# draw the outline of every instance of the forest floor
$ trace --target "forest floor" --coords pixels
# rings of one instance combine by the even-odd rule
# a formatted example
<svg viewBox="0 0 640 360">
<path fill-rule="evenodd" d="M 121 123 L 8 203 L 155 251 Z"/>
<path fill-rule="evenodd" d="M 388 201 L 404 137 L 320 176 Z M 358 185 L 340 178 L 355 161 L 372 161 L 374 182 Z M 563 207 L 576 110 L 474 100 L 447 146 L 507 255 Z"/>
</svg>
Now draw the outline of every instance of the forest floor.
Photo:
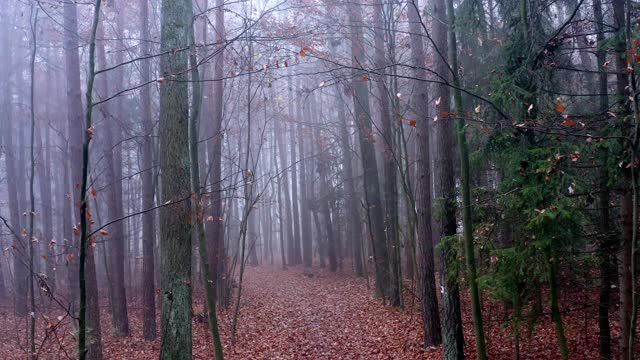
<svg viewBox="0 0 640 360">
<path fill-rule="evenodd" d="M 422 324 L 417 302 L 411 302 L 411 284 L 407 283 L 405 310 L 389 307 L 372 296 L 373 289 L 367 285 L 367 280 L 354 277 L 350 271 L 334 273 L 316 269 L 312 277 L 305 276 L 301 267 L 291 267 L 286 272 L 276 267 L 261 266 L 247 269 L 242 297 L 236 344 L 232 346 L 229 341 L 232 310 L 221 311 L 219 315 L 226 359 L 441 359 L 441 347 L 424 349 L 421 344 Z M 572 359 L 598 359 L 597 308 L 583 306 L 585 299 L 590 304 L 596 304 L 597 297 L 588 299 L 571 296 L 576 303 L 569 300 L 563 303 L 565 328 Z M 144 341 L 142 333 L 142 312 L 135 300 L 130 303 L 131 336 L 117 338 L 110 329 L 111 316 L 106 306 L 101 313 L 103 340 L 105 359 L 156 359 L 159 352 L 159 341 Z M 514 341 L 504 316 L 503 305 L 490 301 L 484 301 L 484 315 L 489 359 L 514 359 Z M 525 329 L 520 346 L 522 359 L 559 359 L 554 327 L 549 317 L 545 315 L 534 325 L 530 337 Z M 0 359 L 25 358 L 24 341 L 27 329 L 24 319 L 17 319 L 6 309 L 1 309 L 0 317 Z M 65 359 L 72 355 L 75 342 L 72 326 L 58 327 L 54 335 L 51 331 L 39 356 L 44 359 Z M 198 359 L 212 359 L 212 346 L 206 324 L 193 321 L 193 358 Z M 475 358 L 473 332 L 467 298 L 463 298 L 463 320 L 467 354 L 470 359 Z M 48 320 L 42 319 L 37 326 L 42 341 Z M 194 306 L 194 313 L 202 313 L 201 301 Z M 612 326 L 613 336 L 617 335 L 617 325 L 614 319 Z M 49 314 L 51 320 L 61 315 Z"/>
</svg>

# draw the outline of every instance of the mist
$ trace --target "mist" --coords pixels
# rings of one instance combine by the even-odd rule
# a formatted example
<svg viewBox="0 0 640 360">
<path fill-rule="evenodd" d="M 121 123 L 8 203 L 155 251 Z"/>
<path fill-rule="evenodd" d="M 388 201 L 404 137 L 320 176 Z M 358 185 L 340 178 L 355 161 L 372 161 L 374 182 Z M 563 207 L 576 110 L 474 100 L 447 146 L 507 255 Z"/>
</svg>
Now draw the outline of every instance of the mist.
<svg viewBox="0 0 640 360">
<path fill-rule="evenodd" d="M 10 0 L 0 6 L 0 323 L 0 358 L 71 359 L 379 359 L 634 359 L 640 352 L 636 339 L 640 287 L 638 223 L 639 106 L 638 75 L 640 32 L 638 2 L 621 0 L 418 0 L 396 1 L 268 0 Z"/>
</svg>

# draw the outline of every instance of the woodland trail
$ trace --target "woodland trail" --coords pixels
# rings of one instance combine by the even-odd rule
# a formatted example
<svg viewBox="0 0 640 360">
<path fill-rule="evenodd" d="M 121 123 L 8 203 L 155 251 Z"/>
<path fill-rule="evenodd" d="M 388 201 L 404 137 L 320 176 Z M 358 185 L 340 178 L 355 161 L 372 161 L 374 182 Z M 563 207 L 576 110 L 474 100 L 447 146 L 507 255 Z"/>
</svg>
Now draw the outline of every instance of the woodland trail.
<svg viewBox="0 0 640 360">
<path fill-rule="evenodd" d="M 321 359 L 356 358 L 413 358 L 420 353 L 420 343 L 419 312 L 403 313 L 399 310 L 383 306 L 380 301 L 371 297 L 372 290 L 367 290 L 366 280 L 356 278 L 349 274 L 333 274 L 319 270 L 311 277 L 304 276 L 300 268 L 291 268 L 285 271 L 260 267 L 260 271 L 250 270 L 246 280 L 246 290 L 243 303 L 243 314 L 258 314 L 250 317 L 243 315 L 240 320 L 239 340 L 236 346 L 228 350 L 230 356 L 238 355 L 242 358 L 275 358 L 282 359 L 305 358 Z M 439 358 L 439 352 L 433 349 L 434 358 Z M 407 342 L 407 337 L 416 340 Z"/>
<path fill-rule="evenodd" d="M 220 328 L 226 360 L 274 359 L 442 359 L 442 347 L 422 349 L 422 322 L 417 302 L 412 308 L 410 292 L 405 290 L 407 309 L 403 310 L 383 305 L 381 300 L 373 297 L 373 288 L 368 288 L 366 279 L 355 277 L 351 271 L 332 273 L 326 270 L 315 268 L 313 277 L 304 276 L 302 267 L 291 267 L 285 272 L 278 266 L 262 266 L 255 268 L 248 267 L 244 281 L 236 343 L 233 347 L 229 341 L 233 309 L 219 311 Z M 111 329 L 111 316 L 106 300 L 101 306 L 102 342 L 105 359 L 157 359 L 159 354 L 159 339 L 152 341 L 143 340 L 141 307 L 139 298 L 133 297 L 129 303 L 130 337 L 116 337 Z M 571 359 L 598 360 L 597 323 L 597 308 L 583 308 L 581 293 L 565 292 L 563 302 L 570 310 L 564 317 Z M 513 359 L 513 338 L 503 315 L 502 305 L 491 301 L 484 301 L 484 309 L 489 359 Z M 535 324 L 532 338 L 523 337 L 521 346 L 522 360 L 559 359 L 553 325 L 548 316 L 544 316 Z M 48 359 L 71 359 L 75 348 L 75 333 L 68 318 L 64 326 L 49 334 L 39 358 Z M 207 326 L 193 318 L 193 359 L 213 359 L 211 340 Z M 0 313 L 0 338 L 12 339 L 25 331 L 24 319 L 16 319 L 9 308 L 1 308 Z M 462 311 L 466 345 L 465 349 L 468 360 L 475 358 L 468 300 L 465 295 L 462 299 Z M 20 336 L 20 343 L 13 341 L 0 343 L 0 359 L 21 359 L 25 357 L 24 336 Z M 203 313 L 202 294 L 196 290 L 194 313 Z M 38 324 L 38 337 L 42 340 L 49 321 L 43 318 Z M 47 318 L 54 319 L 63 313 L 51 312 Z M 612 332 L 617 333 L 617 323 L 614 319 Z"/>
</svg>

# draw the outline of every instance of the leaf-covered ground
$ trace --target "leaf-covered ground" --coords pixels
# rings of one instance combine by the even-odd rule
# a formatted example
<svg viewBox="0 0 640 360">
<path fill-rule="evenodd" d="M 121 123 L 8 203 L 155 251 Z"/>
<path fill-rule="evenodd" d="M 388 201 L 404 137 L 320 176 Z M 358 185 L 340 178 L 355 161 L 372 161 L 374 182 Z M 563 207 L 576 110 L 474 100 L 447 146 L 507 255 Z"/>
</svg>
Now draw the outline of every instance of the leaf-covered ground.
<svg viewBox="0 0 640 360">
<path fill-rule="evenodd" d="M 411 299 L 411 284 L 407 283 L 406 310 L 402 310 L 382 305 L 381 301 L 372 297 L 373 290 L 367 286 L 367 280 L 356 278 L 348 272 L 334 274 L 317 269 L 312 277 L 304 276 L 301 268 L 291 268 L 287 271 L 269 267 L 247 269 L 242 299 L 237 341 L 233 347 L 228 343 L 232 311 L 220 311 L 220 320 L 226 359 L 441 359 L 441 348 L 424 349 L 421 345 L 421 317 Z M 587 299 L 578 297 L 577 292 L 571 296 L 565 295 L 564 310 L 570 310 L 564 318 L 572 359 L 598 359 L 597 308 L 583 306 L 586 299 L 591 304 L 597 304 L 595 297 Z M 157 359 L 159 348 L 159 341 L 147 342 L 142 339 L 142 314 L 135 298 L 130 305 L 131 336 L 124 338 L 115 337 L 110 330 L 110 315 L 104 301 L 102 315 L 104 352 L 107 359 Z M 513 340 L 504 318 L 505 312 L 501 304 L 485 301 L 484 315 L 490 359 L 514 359 Z M 554 328 L 548 316 L 533 326 L 531 336 L 525 331 L 521 345 L 522 359 L 559 359 Z M 7 308 L 3 308 L 0 321 L 0 359 L 25 358 L 24 341 L 27 332 L 24 320 L 16 320 Z M 40 354 L 41 358 L 64 359 L 73 354 L 74 336 L 71 325 L 65 324 L 49 335 Z M 206 325 L 194 320 L 193 327 L 194 336 L 193 353 L 196 359 L 212 359 L 210 339 Z M 463 305 L 467 356 L 474 359 L 474 346 L 468 306 Z M 42 341 L 48 322 L 42 316 L 37 327 Z M 53 311 L 49 316 L 49 321 L 56 320 L 60 314 Z M 203 311 L 199 301 L 194 308 L 195 314 Z M 617 335 L 617 324 L 613 321 L 613 336 Z"/>
</svg>

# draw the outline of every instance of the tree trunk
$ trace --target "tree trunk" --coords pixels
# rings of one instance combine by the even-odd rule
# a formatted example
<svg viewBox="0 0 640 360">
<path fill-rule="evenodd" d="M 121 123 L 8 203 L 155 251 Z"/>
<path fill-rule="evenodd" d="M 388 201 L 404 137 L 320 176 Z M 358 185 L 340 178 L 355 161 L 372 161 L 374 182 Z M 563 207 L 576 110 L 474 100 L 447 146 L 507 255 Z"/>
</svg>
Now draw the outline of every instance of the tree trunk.
<svg viewBox="0 0 640 360">
<path fill-rule="evenodd" d="M 379 195 L 380 189 L 377 162 L 375 151 L 367 81 L 363 79 L 364 73 L 360 69 L 366 62 L 362 29 L 363 24 L 361 18 L 362 10 L 360 4 L 349 4 L 348 13 L 353 30 L 351 36 L 351 49 L 353 72 L 352 87 L 355 121 L 358 128 L 359 139 L 362 158 L 364 188 L 365 192 L 365 202 L 370 219 L 373 250 L 373 257 L 376 264 L 376 290 L 379 296 L 387 296 L 393 293 L 391 281 L 389 274 L 389 260 L 385 230 L 382 202 Z"/>
<path fill-rule="evenodd" d="M 100 20 L 101 0 L 97 0 L 95 4 L 89 42 L 89 65 L 85 98 L 86 103 L 84 127 L 80 127 L 84 131 L 82 149 L 82 161 L 75 166 L 80 167 L 80 184 L 76 193 L 78 197 L 80 226 L 79 261 L 79 312 L 78 343 L 79 359 L 89 359 L 101 360 L 102 354 L 100 317 L 98 288 L 94 256 L 95 238 L 89 235 L 91 214 L 88 202 L 88 187 L 90 160 L 90 143 L 94 133 L 92 119 L 94 82 L 95 78 L 95 67 L 96 35 Z"/>
<path fill-rule="evenodd" d="M 435 265 L 431 223 L 432 195 L 430 144 L 429 138 L 430 134 L 430 120 L 428 116 L 428 85 L 426 81 L 426 73 L 423 68 L 425 54 L 422 37 L 422 27 L 416 3 L 408 3 L 408 17 L 410 25 L 410 36 L 413 66 L 415 66 L 414 75 L 418 80 L 414 86 L 414 95 L 413 100 L 415 113 L 417 117 L 418 129 L 417 137 L 418 151 L 417 159 L 418 177 L 416 184 L 417 196 L 416 200 L 417 216 L 417 231 L 420 257 L 419 278 L 420 295 L 423 321 L 424 341 L 425 347 L 434 346 L 442 343 L 441 328 L 435 277 Z"/>
<path fill-rule="evenodd" d="M 154 183 L 153 176 L 154 172 L 153 163 L 153 126 L 151 103 L 151 89 L 148 85 L 142 87 L 140 92 L 141 102 L 143 138 L 141 149 L 142 171 L 141 175 L 142 185 L 142 208 L 145 212 L 142 216 L 142 230 L 143 264 L 142 274 L 143 310 L 143 332 L 146 340 L 154 340 L 156 336 L 156 314 L 154 270 L 155 272 L 154 255 L 155 230 L 154 225 L 155 211 L 145 211 L 154 207 Z M 150 51 L 149 44 L 151 40 L 149 17 L 149 7 L 148 0 L 140 0 L 141 10 L 140 14 L 142 41 L 141 46 L 141 56 L 149 55 Z M 151 65 L 150 60 L 143 60 L 141 64 L 141 83 L 149 83 L 151 76 Z"/>
<path fill-rule="evenodd" d="M 67 126 L 68 149 L 67 154 L 70 164 L 69 178 L 71 187 L 65 187 L 66 191 L 71 191 L 81 182 L 82 146 L 83 135 L 82 131 L 83 115 L 80 79 L 80 67 L 78 50 L 79 46 L 77 12 L 77 4 L 73 2 L 65 2 L 63 6 L 64 44 L 66 81 L 66 105 L 68 117 Z M 75 314 L 77 310 L 78 294 L 78 245 L 75 237 L 71 230 L 71 224 L 77 223 L 70 216 L 71 223 L 64 235 L 68 241 L 67 259 L 71 260 L 67 262 L 69 278 L 69 299 L 71 299 L 71 313 Z M 76 191 L 72 191 L 73 196 L 70 204 L 78 204 L 80 194 Z"/>
<path fill-rule="evenodd" d="M 463 228 L 463 238 L 467 271 L 467 281 L 470 287 L 472 311 L 477 359 L 483 360 L 487 358 L 479 289 L 476 271 L 475 249 L 473 237 L 473 224 L 471 216 L 470 171 L 468 148 L 466 139 L 465 120 L 460 116 L 456 121 L 456 129 L 461 171 L 460 183 L 462 202 Z M 460 90 L 461 84 L 459 79 L 458 68 L 456 30 L 456 19 L 453 0 L 447 0 L 448 27 L 448 53 L 450 65 L 453 70 L 452 75 L 454 90 L 454 108 L 457 114 L 463 114 L 462 94 Z"/>
<path fill-rule="evenodd" d="M 273 145 L 272 155 L 272 159 L 276 175 L 277 200 L 278 212 L 279 235 L 280 249 L 280 253 L 282 264 L 282 269 L 287 271 L 287 261 L 285 253 L 284 223 L 283 213 L 282 194 L 280 176 L 280 167 L 278 166 L 277 155 L 278 147 Z M 276 144 L 277 142 L 277 134 L 279 130 L 278 122 L 274 120 L 273 143 Z"/>
<path fill-rule="evenodd" d="M 37 170 L 39 178 L 39 185 L 40 197 L 42 204 L 41 218 L 42 224 L 42 234 L 41 245 L 46 248 L 46 252 L 42 255 L 45 259 L 45 268 L 47 280 L 46 283 L 51 294 L 55 294 L 56 288 L 55 256 L 55 252 L 51 242 L 53 239 L 53 211 L 51 203 L 52 199 L 51 172 L 50 167 L 49 124 L 43 120 L 40 125 L 36 129 L 36 143 L 38 151 L 38 155 Z"/>
<path fill-rule="evenodd" d="M 454 155 L 453 124 L 450 118 L 443 117 L 433 124 L 433 148 L 437 150 L 434 155 L 434 162 L 433 166 L 436 204 L 441 209 L 440 216 L 435 217 L 435 231 L 438 242 L 456 235 L 456 197 L 453 155 Z M 451 245 L 445 243 L 441 252 L 442 268 L 441 275 L 442 297 L 442 315 L 444 358 L 449 359 L 464 359 L 464 340 L 463 335 L 457 274 L 450 274 L 453 261 L 457 261 L 454 250 Z M 448 49 L 445 0 L 436 0 L 432 3 L 434 47 L 438 49 L 439 53 L 435 55 L 435 71 L 446 79 L 450 79 L 450 71 L 448 67 L 447 49 Z M 450 91 L 447 85 L 441 84 L 436 87 L 436 93 L 440 102 L 438 110 L 448 111 L 450 107 Z"/>
<path fill-rule="evenodd" d="M 228 297 L 226 293 L 227 285 L 227 280 L 224 275 L 226 271 L 224 237 L 224 215 L 222 201 L 222 149 L 223 135 L 222 131 L 223 117 L 223 109 L 224 69 L 224 49 L 222 43 L 225 37 L 224 0 L 216 0 L 215 21 L 215 40 L 218 45 L 217 53 L 214 58 L 214 71 L 213 78 L 218 80 L 213 83 L 212 106 L 213 115 L 212 134 L 213 138 L 208 142 L 208 152 L 210 165 L 211 199 L 211 211 L 212 221 L 207 228 L 210 243 L 209 252 L 209 258 L 212 274 L 216 279 L 218 303 L 226 307 Z"/>
<path fill-rule="evenodd" d="M 298 101 L 296 110 L 297 126 L 297 137 L 300 160 L 300 186 L 301 204 L 300 213 L 301 227 L 302 255 L 303 263 L 305 272 L 310 272 L 312 267 L 313 258 L 312 235 L 312 230 L 308 187 L 307 174 L 307 154 L 304 140 L 306 131 L 303 127 L 302 122 L 304 118 L 302 111 L 301 96 L 297 96 Z M 301 89 L 297 80 L 297 89 Z M 289 100 L 293 102 L 293 97 Z"/>
<path fill-rule="evenodd" d="M 190 174 L 191 204 L 192 238 L 197 239 L 203 277 L 203 286 L 205 290 L 205 297 L 208 316 L 208 323 L 211 334 L 215 356 L 217 360 L 223 360 L 223 350 L 219 333 L 216 309 L 216 287 L 215 280 L 212 276 L 208 260 L 207 242 L 206 242 L 203 223 L 204 211 L 202 207 L 200 180 L 200 174 L 198 157 L 199 153 L 198 146 L 198 131 L 200 115 L 200 111 L 202 103 L 202 91 L 196 54 L 195 41 L 192 26 L 191 28 L 191 49 L 190 60 L 192 87 L 192 107 L 189 119 L 189 142 Z"/>
<path fill-rule="evenodd" d="M 102 154 L 104 161 L 104 176 L 106 207 L 108 212 L 107 221 L 112 221 L 123 217 L 122 205 L 122 177 L 116 174 L 120 172 L 116 168 L 121 166 L 120 161 L 116 161 L 116 157 L 120 157 L 119 146 L 116 145 L 118 141 L 114 136 L 114 132 L 118 133 L 116 121 L 117 116 L 111 110 L 109 102 L 100 104 L 97 108 L 102 116 L 102 125 L 98 130 L 102 135 L 99 140 L 102 145 Z M 129 332 L 124 279 L 124 221 L 118 221 L 108 227 L 109 237 L 107 242 L 109 250 L 109 273 L 112 305 L 112 326 L 116 336 L 127 336 Z M 98 44 L 97 52 L 98 68 L 102 69 L 107 67 L 105 41 L 101 40 Z M 106 98 L 109 94 L 109 88 L 106 77 L 100 77 L 98 91 L 99 98 Z M 99 38 L 104 38 L 104 22 L 102 22 L 98 31 Z"/>
<path fill-rule="evenodd" d="M 622 230 L 622 239 L 619 254 L 618 270 L 619 276 L 620 311 L 619 315 L 620 319 L 620 360 L 630 360 L 629 347 L 629 340 L 632 336 L 631 331 L 632 326 L 631 321 L 633 290 L 631 268 L 632 259 L 633 223 L 633 193 L 630 171 L 623 176 L 623 192 L 621 196 L 621 209 L 620 213 Z M 628 100 L 629 92 L 626 70 L 627 65 L 625 61 L 627 48 L 625 32 L 625 0 L 612 0 L 615 35 L 615 57 L 617 74 L 616 79 L 617 94 L 621 100 L 621 118 L 632 113 Z M 623 134 L 629 135 L 628 130 L 623 129 Z"/>
<path fill-rule="evenodd" d="M 19 235 L 20 231 L 24 225 L 20 212 L 18 181 L 17 176 L 7 176 L 7 194 L 9 210 L 9 219 L 15 231 L 12 241 L 12 252 L 14 295 L 14 310 L 16 316 L 24 318 L 27 314 L 28 268 L 26 267 L 27 253 L 26 243 Z M 12 83 L 13 51 L 12 38 L 8 29 L 11 25 L 10 20 L 13 16 L 9 14 L 2 14 L 4 24 L 3 49 L 7 49 L 2 57 L 7 71 L 2 78 L 2 93 L 7 95 L 3 97 L 2 110 L 5 115 L 2 120 L 2 134 L 6 174 L 17 174 L 19 170 L 16 163 L 16 148 L 14 144 L 15 135 L 12 128 L 13 118 L 12 95 Z"/>
<path fill-rule="evenodd" d="M 608 167 L 608 149 L 603 149 L 599 151 L 602 166 L 600 176 L 600 196 L 598 204 L 600 211 L 600 231 L 602 238 L 600 245 L 600 273 L 601 281 L 599 291 L 599 304 L 598 311 L 600 360 L 611 360 L 611 333 L 609 319 L 609 309 L 611 302 L 611 294 L 612 274 L 615 270 L 613 256 L 614 252 L 615 240 L 610 233 L 610 212 L 609 208 L 610 196 L 608 185 L 609 180 Z M 596 53 L 598 68 L 598 86 L 594 88 L 600 94 L 598 110 L 601 116 L 606 116 L 609 107 L 608 98 L 608 80 L 604 64 L 606 60 L 606 53 L 604 47 L 605 37 L 602 5 L 601 0 L 593 0 L 593 11 L 595 23 L 598 49 Z"/>
<path fill-rule="evenodd" d="M 190 42 L 192 7 L 191 0 L 163 0 L 161 8 L 161 54 L 161 76 L 167 81 L 160 86 L 160 120 L 159 124 L 160 156 L 160 168 L 162 173 L 161 192 L 161 203 L 170 203 L 160 209 L 161 294 L 162 298 L 160 359 L 191 359 L 192 349 L 191 311 L 192 296 L 191 275 L 191 214 L 189 201 L 190 185 L 188 133 L 188 118 L 189 110 L 187 72 L 188 67 L 187 52 L 178 50 L 189 47 Z"/>
<path fill-rule="evenodd" d="M 359 213 L 358 197 L 356 193 L 353 167 L 352 162 L 352 151 L 350 143 L 348 127 L 344 99 L 338 90 L 338 95 L 338 117 L 340 121 L 340 142 L 342 150 L 343 165 L 344 167 L 342 175 L 342 179 L 345 184 L 344 194 L 349 218 L 349 238 L 352 243 L 354 267 L 356 275 L 360 277 L 364 276 L 364 270 L 362 248 L 362 220 Z"/>
<path fill-rule="evenodd" d="M 296 118 L 294 114 L 293 104 L 294 104 L 292 84 L 292 78 L 288 77 L 288 95 L 289 99 L 288 108 L 289 122 L 288 120 L 290 138 L 291 168 L 292 200 L 292 214 L 293 232 L 294 254 L 295 258 L 293 260 L 295 264 L 302 264 L 301 247 L 300 213 L 298 201 L 298 189 L 297 160 L 295 135 L 296 129 L 294 122 Z M 299 121 L 300 118 L 296 119 Z"/>
<path fill-rule="evenodd" d="M 276 132 L 276 139 L 279 152 L 280 161 L 282 168 L 281 181 L 282 181 L 284 197 L 284 214 L 282 214 L 284 222 L 287 247 L 287 254 L 288 262 L 291 264 L 295 263 L 296 254 L 295 253 L 296 248 L 294 244 L 294 238 L 293 233 L 291 197 L 289 188 L 288 173 L 287 150 L 283 138 L 283 133 L 286 132 L 286 124 L 282 124 L 282 131 Z M 273 120 L 276 122 L 282 121 L 280 119 Z"/>
<path fill-rule="evenodd" d="M 317 170 L 319 174 L 320 182 L 320 189 L 319 200 L 327 235 L 326 249 L 329 262 L 329 267 L 330 271 L 335 272 L 337 268 L 336 240 L 331 217 L 330 203 L 332 195 L 329 189 L 327 178 L 327 174 L 330 169 L 330 160 L 328 154 L 328 149 L 320 149 L 320 156 L 317 162 Z"/>
<path fill-rule="evenodd" d="M 378 76 L 375 82 L 379 98 L 381 133 L 383 144 L 383 151 L 382 158 L 384 174 L 383 184 L 385 205 L 384 210 L 384 225 L 386 230 L 387 244 L 389 256 L 389 292 L 389 301 L 392 306 L 402 306 L 402 288 L 400 250 L 398 231 L 398 218 L 397 177 L 395 147 L 395 141 L 394 123 L 391 119 L 390 108 L 390 102 L 384 76 Z M 373 7 L 373 20 L 375 41 L 374 46 L 374 58 L 375 68 L 384 69 L 388 62 L 385 56 L 384 36 L 385 22 L 383 18 L 383 3 L 376 1 Z"/>
<path fill-rule="evenodd" d="M 109 241 L 112 247 L 111 251 L 114 298 L 114 310 L 113 317 L 116 336 L 129 336 L 129 325 L 126 295 L 126 280 L 131 286 L 131 269 L 129 265 L 131 259 L 129 239 L 124 225 L 133 220 L 127 218 L 126 222 L 121 220 L 112 227 L 116 234 L 111 234 Z M 111 137 L 107 138 L 105 133 L 105 141 L 111 140 L 111 147 L 114 181 L 110 186 L 115 196 L 115 205 L 108 204 L 109 216 L 113 218 L 122 218 L 124 214 L 123 207 L 125 203 L 123 196 L 123 158 L 121 141 L 122 135 L 122 125 L 117 121 L 107 121 L 107 128 L 111 127 Z M 117 38 L 122 40 L 117 42 L 119 46 L 115 49 L 115 63 L 120 64 L 124 62 L 124 54 L 127 50 L 123 41 L 124 27 L 123 22 L 126 16 L 116 16 L 116 25 L 115 30 Z M 124 98 L 120 96 L 115 99 L 116 103 L 115 116 L 121 122 L 125 121 L 126 117 L 124 110 Z M 124 74 L 124 67 L 120 67 L 114 70 L 116 90 L 125 89 Z M 117 2 L 110 2 L 110 6 L 125 9 L 125 1 L 121 0 Z M 125 271 L 129 276 L 125 280 Z"/>
</svg>

